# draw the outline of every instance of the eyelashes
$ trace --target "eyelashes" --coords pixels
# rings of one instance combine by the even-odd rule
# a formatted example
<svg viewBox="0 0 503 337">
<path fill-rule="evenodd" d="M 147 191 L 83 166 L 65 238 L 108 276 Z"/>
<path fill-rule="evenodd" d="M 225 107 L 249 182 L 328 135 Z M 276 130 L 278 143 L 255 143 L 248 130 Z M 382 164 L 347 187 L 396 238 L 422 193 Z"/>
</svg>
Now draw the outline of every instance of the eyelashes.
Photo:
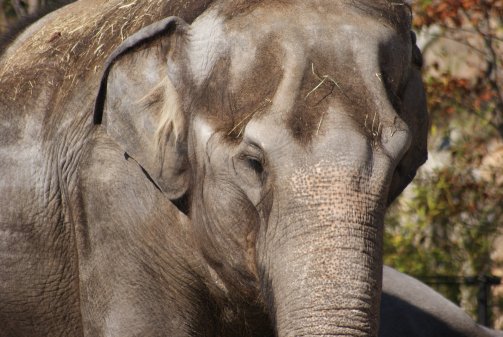
<svg viewBox="0 0 503 337">
<path fill-rule="evenodd" d="M 246 156 L 244 159 L 249 168 L 255 172 L 256 174 L 261 175 L 264 173 L 264 167 L 261 160 L 257 158 L 249 156 Z"/>
</svg>

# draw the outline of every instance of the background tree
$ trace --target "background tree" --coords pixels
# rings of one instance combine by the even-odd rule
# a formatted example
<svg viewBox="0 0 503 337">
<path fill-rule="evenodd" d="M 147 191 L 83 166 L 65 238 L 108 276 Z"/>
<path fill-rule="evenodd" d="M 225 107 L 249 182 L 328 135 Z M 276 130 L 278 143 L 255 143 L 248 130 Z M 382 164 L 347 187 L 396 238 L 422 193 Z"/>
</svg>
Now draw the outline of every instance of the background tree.
<svg viewBox="0 0 503 337">
<path fill-rule="evenodd" d="M 32 18 L 36 17 L 40 14 L 42 15 L 65 4 L 75 1 L 76 0 L 0 0 L 0 35 L 8 31 L 9 28 L 19 20 L 27 17 Z"/>
<path fill-rule="evenodd" d="M 405 272 L 425 278 L 441 275 L 447 276 L 480 276 L 492 273 L 500 273 L 502 258 L 495 254 L 495 241 L 501 234 L 503 222 L 503 95 L 502 91 L 503 23 L 503 0 L 423 0 L 414 2 L 414 25 L 419 35 L 426 61 L 424 73 L 429 101 L 431 119 L 430 142 L 430 160 L 420 172 L 414 184 L 408 188 L 388 214 L 385 238 L 385 262 Z M 476 287 L 438 287 L 446 296 L 462 305 L 469 313 L 474 314 L 476 301 Z M 495 297 L 495 319 L 500 313 L 503 303 Z M 500 318 L 495 324 L 502 329 L 503 323 Z"/>
</svg>

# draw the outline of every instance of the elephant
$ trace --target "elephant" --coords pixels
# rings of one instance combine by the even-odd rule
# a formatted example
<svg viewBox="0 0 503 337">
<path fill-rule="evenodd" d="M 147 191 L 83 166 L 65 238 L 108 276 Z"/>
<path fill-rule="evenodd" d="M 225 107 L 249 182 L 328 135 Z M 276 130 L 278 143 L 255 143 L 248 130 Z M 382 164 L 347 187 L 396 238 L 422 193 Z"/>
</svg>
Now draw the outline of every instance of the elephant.
<svg viewBox="0 0 503 337">
<path fill-rule="evenodd" d="M 0 56 L 0 168 L 0 336 L 316 336 L 377 337 L 382 281 L 383 216 L 387 207 L 411 181 L 426 159 L 427 107 L 421 76 L 421 56 L 411 32 L 411 10 L 405 2 L 384 0 L 172 1 L 81 0 L 48 15 L 25 30 Z"/>
<path fill-rule="evenodd" d="M 385 266 L 383 272 L 383 284 L 380 315 L 379 337 L 386 337 L 502 337 L 503 333 L 492 330 L 478 325 L 460 308 L 420 281 L 389 267 Z"/>
</svg>

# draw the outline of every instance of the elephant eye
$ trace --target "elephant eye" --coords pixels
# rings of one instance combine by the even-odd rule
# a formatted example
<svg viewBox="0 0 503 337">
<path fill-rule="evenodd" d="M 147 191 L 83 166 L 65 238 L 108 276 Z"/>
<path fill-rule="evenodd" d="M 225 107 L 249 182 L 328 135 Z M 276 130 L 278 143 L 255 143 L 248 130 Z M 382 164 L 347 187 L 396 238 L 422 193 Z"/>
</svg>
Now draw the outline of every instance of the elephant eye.
<svg viewBox="0 0 503 337">
<path fill-rule="evenodd" d="M 244 184 L 243 186 L 255 187 L 264 185 L 267 176 L 267 172 L 265 162 L 265 156 L 263 151 L 258 145 L 243 142 L 240 150 L 233 160 L 234 169 Z"/>
<path fill-rule="evenodd" d="M 256 151 L 256 149 L 248 147 L 243 151 L 232 158 L 232 163 L 236 176 L 239 187 L 254 205 L 256 205 L 260 202 L 262 193 L 266 186 L 267 178 L 267 166 L 263 155 L 260 151 Z"/>
<path fill-rule="evenodd" d="M 259 159 L 252 157 L 246 157 L 245 162 L 246 160 L 247 165 L 258 174 L 261 176 L 264 170 L 262 163 Z"/>
</svg>

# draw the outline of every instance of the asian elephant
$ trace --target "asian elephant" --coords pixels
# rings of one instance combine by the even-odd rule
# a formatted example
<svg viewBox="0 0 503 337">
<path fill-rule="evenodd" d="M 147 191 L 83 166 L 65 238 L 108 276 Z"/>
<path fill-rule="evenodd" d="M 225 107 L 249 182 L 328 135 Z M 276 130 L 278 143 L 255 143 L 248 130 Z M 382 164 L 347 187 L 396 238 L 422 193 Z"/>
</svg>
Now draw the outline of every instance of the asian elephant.
<svg viewBox="0 0 503 337">
<path fill-rule="evenodd" d="M 22 34 L 0 57 L 0 171 L 0 336 L 366 336 L 377 336 L 381 292 L 383 217 L 387 205 L 404 189 L 426 158 L 427 110 L 420 72 L 421 58 L 410 30 L 410 9 L 404 2 L 388 0 L 238 1 L 193 2 L 80 0 L 41 20 Z"/>
<path fill-rule="evenodd" d="M 379 337 L 503 337 L 503 333 L 486 328 L 477 324 L 460 308 L 423 283 L 409 276 L 399 272 L 385 265 L 383 272 L 383 285 L 380 312 L 381 313 L 379 331 Z"/>
</svg>

